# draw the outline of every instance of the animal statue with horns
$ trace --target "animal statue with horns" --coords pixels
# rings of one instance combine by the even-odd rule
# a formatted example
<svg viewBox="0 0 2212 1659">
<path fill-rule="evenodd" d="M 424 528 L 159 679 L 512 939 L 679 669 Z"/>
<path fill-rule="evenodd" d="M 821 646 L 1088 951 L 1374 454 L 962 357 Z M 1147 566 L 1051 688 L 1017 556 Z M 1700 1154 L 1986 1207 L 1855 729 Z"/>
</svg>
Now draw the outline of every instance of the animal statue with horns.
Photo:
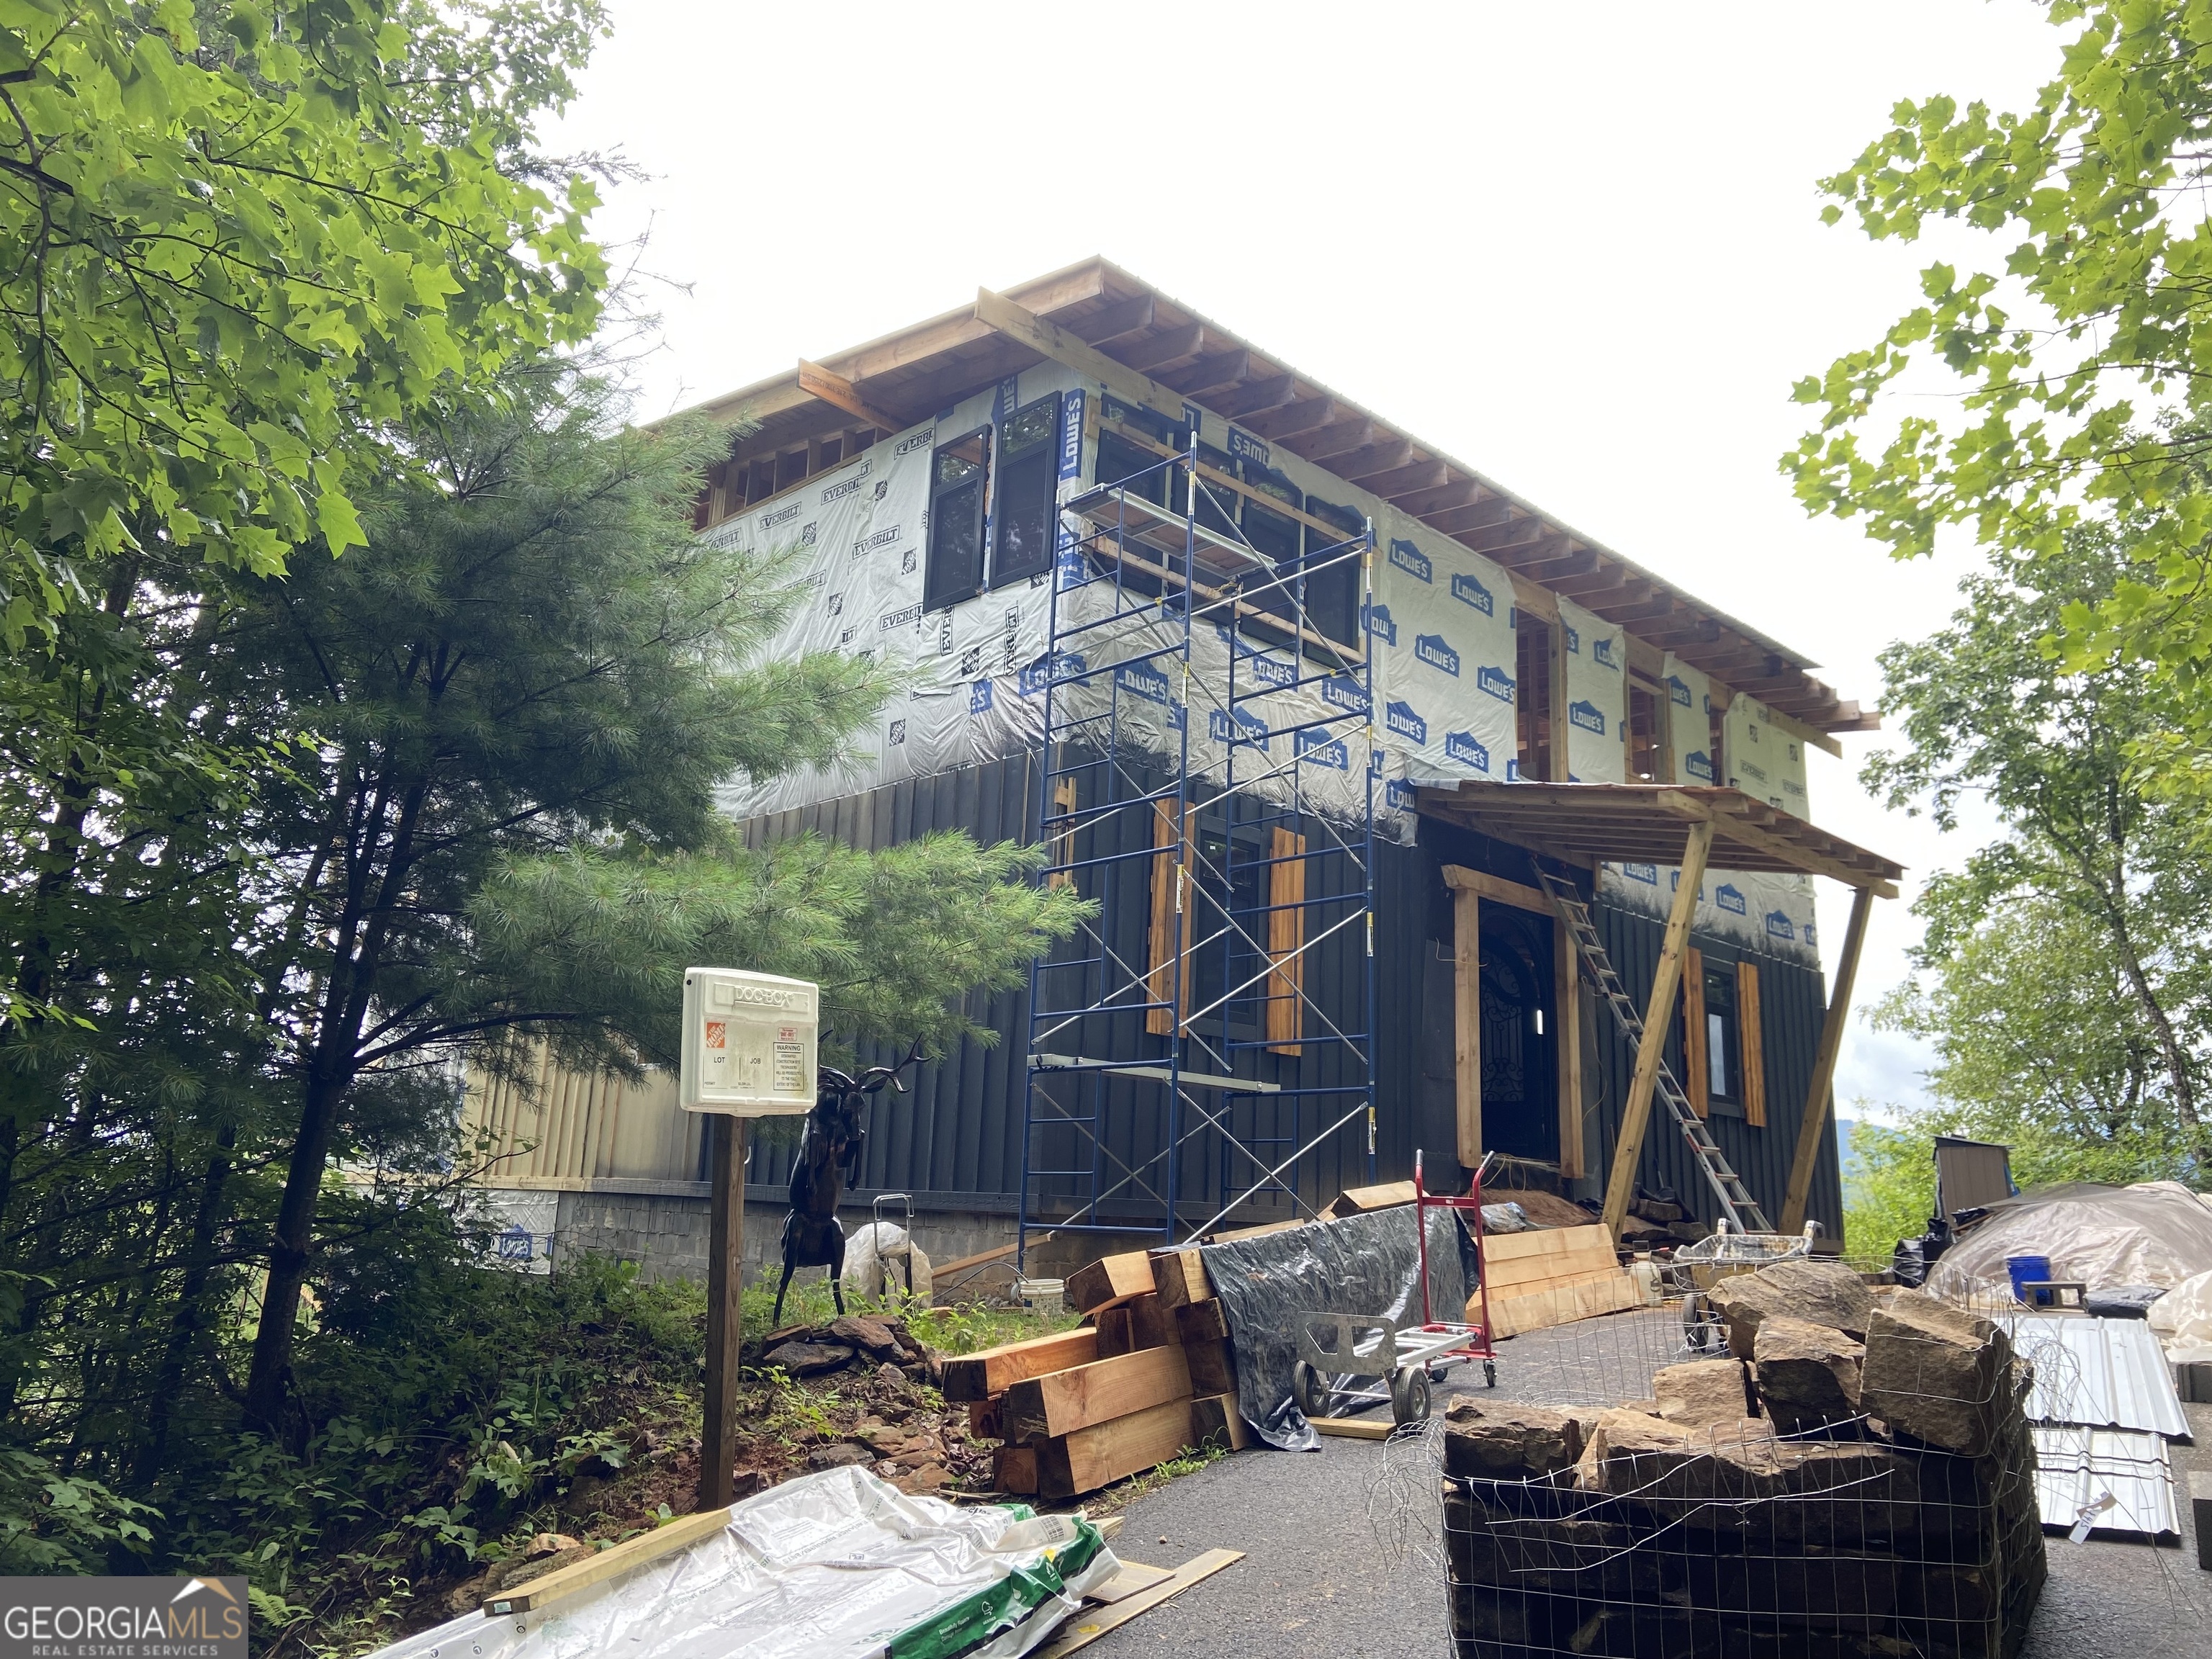
<svg viewBox="0 0 2212 1659">
<path fill-rule="evenodd" d="M 854 1077 L 827 1066 L 817 1068 L 817 1099 L 805 1118 L 790 1182 L 790 1206 L 781 1233 L 782 1270 L 771 1326 L 781 1326 L 783 1301 L 796 1269 L 800 1266 L 825 1265 L 838 1314 L 845 1313 L 842 1286 L 847 1242 L 837 1212 L 846 1184 L 858 1181 L 866 1133 L 860 1120 L 868 1097 L 890 1085 L 897 1094 L 906 1092 L 899 1074 L 922 1057 L 920 1039 L 895 1066 L 872 1067 Z"/>
</svg>

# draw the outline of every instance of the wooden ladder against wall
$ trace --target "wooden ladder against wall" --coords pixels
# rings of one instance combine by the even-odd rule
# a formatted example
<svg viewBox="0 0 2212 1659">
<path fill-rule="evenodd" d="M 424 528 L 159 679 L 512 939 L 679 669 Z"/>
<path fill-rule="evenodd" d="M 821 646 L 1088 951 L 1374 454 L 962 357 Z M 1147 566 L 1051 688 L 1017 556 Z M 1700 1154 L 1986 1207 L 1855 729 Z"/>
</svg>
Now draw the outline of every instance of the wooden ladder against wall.
<svg viewBox="0 0 2212 1659">
<path fill-rule="evenodd" d="M 1662 1060 L 1656 1072 L 1656 1092 L 1667 1108 L 1731 1225 L 1736 1231 L 1770 1232 L 1769 1222 Z M 1639 1046 L 1644 1031 L 1643 1018 L 1611 965 L 1586 907 L 1573 885 L 1531 860 L 1538 880 L 1572 940 L 1588 976 L 1611 1010 L 1631 1048 Z"/>
</svg>

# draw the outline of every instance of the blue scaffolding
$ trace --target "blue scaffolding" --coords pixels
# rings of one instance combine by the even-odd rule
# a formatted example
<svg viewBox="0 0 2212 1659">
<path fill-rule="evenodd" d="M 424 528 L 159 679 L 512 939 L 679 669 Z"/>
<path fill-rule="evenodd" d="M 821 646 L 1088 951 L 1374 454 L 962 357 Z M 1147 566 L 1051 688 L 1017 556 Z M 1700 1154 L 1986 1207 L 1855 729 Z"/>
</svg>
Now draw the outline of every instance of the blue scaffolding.
<svg viewBox="0 0 2212 1659">
<path fill-rule="evenodd" d="M 1168 1244 L 1253 1220 L 1317 1212 L 1322 1149 L 1364 1128 L 1366 1179 L 1374 1180 L 1376 1135 L 1374 875 L 1376 792 L 1381 787 L 1368 612 L 1373 583 L 1373 524 L 1328 532 L 1304 512 L 1294 557 L 1256 547 L 1239 528 L 1229 480 L 1206 465 L 1194 431 L 1185 430 L 1149 465 L 1066 503 L 1044 662 L 1038 818 L 1050 860 L 1039 878 L 1096 902 L 1094 920 L 1032 970 L 1017 1260 L 1040 1232 L 1104 1234 Z M 1193 727 L 1200 720 L 1207 739 L 1194 767 Z"/>
</svg>

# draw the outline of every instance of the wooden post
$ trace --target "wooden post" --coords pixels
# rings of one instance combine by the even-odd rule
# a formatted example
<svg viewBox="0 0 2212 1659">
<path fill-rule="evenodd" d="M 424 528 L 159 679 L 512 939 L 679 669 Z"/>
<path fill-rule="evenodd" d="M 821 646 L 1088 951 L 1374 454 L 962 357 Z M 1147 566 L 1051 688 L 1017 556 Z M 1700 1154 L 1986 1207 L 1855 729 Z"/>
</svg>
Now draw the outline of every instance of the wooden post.
<svg viewBox="0 0 2212 1659">
<path fill-rule="evenodd" d="M 1553 917 L 1554 937 L 1556 1051 L 1559 1092 L 1559 1173 L 1563 1180 L 1580 1178 L 1584 1173 L 1581 981 L 1574 942 L 1563 921 Z"/>
<path fill-rule="evenodd" d="M 1820 1141 L 1831 1118 L 1832 1087 L 1844 1030 L 1848 1023 L 1854 979 L 1875 894 L 1869 887 L 1856 888 L 1832 989 L 1820 1038 L 1783 1211 L 1782 1231 L 1795 1234 L 1802 1229 Z"/>
<path fill-rule="evenodd" d="M 1644 1018 L 1643 1035 L 1613 1153 L 1602 1218 L 1603 1224 L 1619 1237 L 1632 1194 L 1658 1073 L 1673 1013 L 1689 934 L 1713 836 L 1713 825 L 1708 817 L 1690 824 L 1675 893 Z"/>
<path fill-rule="evenodd" d="M 1480 897 L 1471 887 L 1453 887 L 1455 945 L 1454 957 L 1455 1092 L 1458 1162 L 1469 1170 L 1480 1165 L 1482 1157 L 1482 1112 L 1480 1078 Z"/>
<path fill-rule="evenodd" d="M 708 1119 L 710 1149 L 710 1223 L 708 1318 L 702 1462 L 696 1507 L 702 1510 L 727 1507 L 733 1501 L 733 1464 L 742 1322 L 740 1297 L 744 1227 L 744 1147 L 746 1128 L 744 1119 L 717 1113 Z"/>
</svg>

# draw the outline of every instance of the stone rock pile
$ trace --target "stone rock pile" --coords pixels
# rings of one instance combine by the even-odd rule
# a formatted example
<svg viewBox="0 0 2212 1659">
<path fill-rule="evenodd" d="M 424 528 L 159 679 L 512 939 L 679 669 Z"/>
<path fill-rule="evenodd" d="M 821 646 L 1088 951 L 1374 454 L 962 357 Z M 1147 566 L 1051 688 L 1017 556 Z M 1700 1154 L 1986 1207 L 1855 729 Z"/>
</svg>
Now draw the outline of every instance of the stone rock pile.
<svg viewBox="0 0 2212 1659">
<path fill-rule="evenodd" d="M 1728 1356 L 1680 1364 L 1656 1373 L 1653 1401 L 1599 1412 L 1456 1400 L 1445 1419 L 1444 1529 L 1454 1635 L 1460 1659 L 1569 1654 L 1592 1659 L 2009 1659 L 2019 1651 L 2046 1571 L 2025 1406 L 2032 1375 L 1999 1327 L 1916 1291 L 1875 1293 L 1840 1264 L 1790 1262 L 1725 1281 L 1711 1294 L 1728 1331 Z"/>
</svg>

